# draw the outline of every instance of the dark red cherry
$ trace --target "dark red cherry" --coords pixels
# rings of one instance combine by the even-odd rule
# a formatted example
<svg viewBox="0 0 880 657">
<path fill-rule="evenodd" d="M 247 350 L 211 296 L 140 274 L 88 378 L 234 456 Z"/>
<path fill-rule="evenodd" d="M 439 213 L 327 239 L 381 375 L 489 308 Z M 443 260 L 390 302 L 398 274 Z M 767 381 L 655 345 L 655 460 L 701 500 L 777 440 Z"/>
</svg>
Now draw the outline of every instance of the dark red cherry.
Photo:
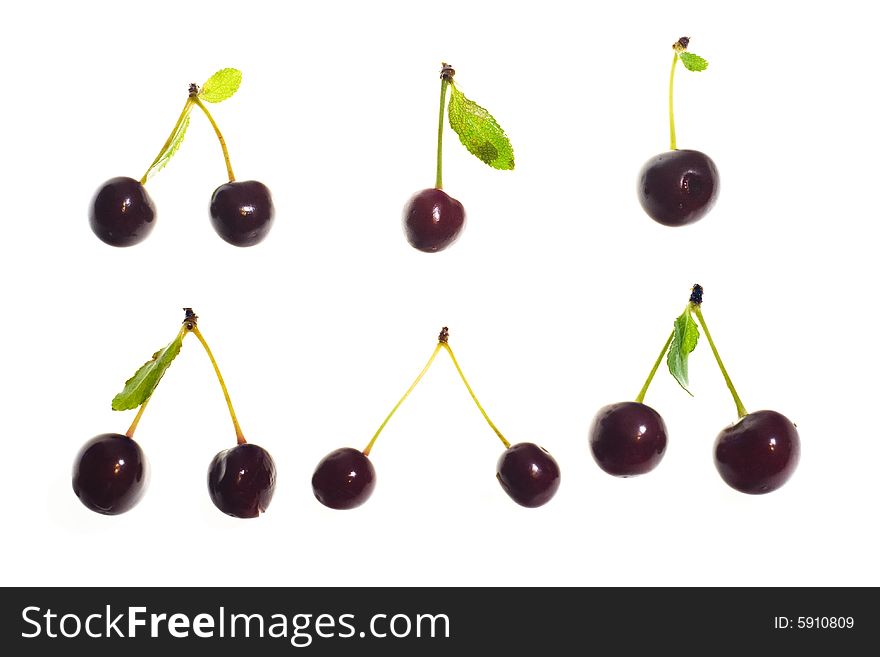
<svg viewBox="0 0 880 657">
<path fill-rule="evenodd" d="M 407 239 L 412 246 L 424 252 L 436 252 L 445 249 L 458 238 L 466 223 L 466 215 L 462 204 L 439 189 L 431 188 L 420 191 L 412 196 L 404 207 L 403 224 Z"/>
<path fill-rule="evenodd" d="M 505 450 L 498 460 L 496 477 L 503 489 L 514 501 L 523 506 L 532 508 L 541 506 L 549 501 L 555 494 L 560 484 L 560 470 L 556 461 L 544 448 L 532 443 L 518 443 Z"/>
<path fill-rule="evenodd" d="M 368 499 L 374 490 L 376 477 L 375 470 L 369 458 L 355 448 L 341 448 L 332 452 L 322 459 L 315 470 L 312 479 L 312 486 L 315 497 L 325 506 L 335 509 L 351 509 L 361 505 Z"/>
<path fill-rule="evenodd" d="M 146 458 L 140 447 L 133 439 L 121 434 L 107 433 L 92 438 L 81 448 L 74 463 L 72 480 L 74 493 L 86 507 L 96 512 L 107 515 L 120 514 L 132 508 L 142 497 L 149 479 L 149 466 Z"/>
<path fill-rule="evenodd" d="M 749 414 L 720 432 L 715 442 L 714 459 L 716 467 L 723 480 L 734 489 L 747 494 L 764 494 L 775 490 L 785 484 L 796 468 L 800 454 L 800 440 L 796 427 L 783 415 L 775 411 L 763 410 Z"/>
<path fill-rule="evenodd" d="M 210 213 L 212 224 L 217 233 L 228 243 L 241 247 L 252 246 L 262 241 L 272 226 L 274 215 L 274 207 L 269 189 L 259 181 L 236 181 L 226 183 L 217 188 L 212 195 L 210 206 Z"/>
<path fill-rule="evenodd" d="M 97 237 L 107 244 L 119 247 L 127 247 L 143 241 L 151 232 L 155 224 L 155 207 L 145 188 L 140 182 L 128 177 L 118 177 L 108 180 L 98 189 L 91 203 L 89 217 L 90 226 Z"/>
<path fill-rule="evenodd" d="M 655 156 L 646 162 L 639 175 L 638 188 L 639 201 L 647 214 L 656 221 L 667 226 L 681 226 L 698 221 L 710 210 L 716 201 L 720 186 L 719 174 L 713 161 L 702 152 L 691 150 L 673 150 Z"/>
<path fill-rule="evenodd" d="M 244 443 L 218 453 L 211 462 L 208 473 L 208 487 L 211 500 L 220 511 L 237 518 L 254 518 L 265 512 L 273 497 L 276 479 L 276 469 L 273 459 L 265 449 L 250 443 Z"/>
<path fill-rule="evenodd" d="M 589 434 L 590 449 L 597 464 L 606 472 L 616 476 L 627 477 L 647 473 L 656 467 L 664 455 L 667 442 L 667 431 L 663 418 L 652 408 L 639 402 L 621 402 L 602 407 L 595 416 Z"/>
</svg>

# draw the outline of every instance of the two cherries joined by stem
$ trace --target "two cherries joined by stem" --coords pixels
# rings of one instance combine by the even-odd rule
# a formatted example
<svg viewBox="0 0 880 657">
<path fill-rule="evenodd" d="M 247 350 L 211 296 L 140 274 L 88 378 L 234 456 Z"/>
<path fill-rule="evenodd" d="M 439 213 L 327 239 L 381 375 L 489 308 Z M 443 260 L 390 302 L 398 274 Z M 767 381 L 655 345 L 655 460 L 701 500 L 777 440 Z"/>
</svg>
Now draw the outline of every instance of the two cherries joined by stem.
<svg viewBox="0 0 880 657">
<path fill-rule="evenodd" d="M 796 468 L 800 454 L 800 439 L 795 425 L 780 413 L 770 410 L 747 412 L 728 374 L 705 322 L 701 308 L 703 293 L 702 286 L 694 285 L 688 305 L 675 324 L 635 401 L 611 404 L 600 409 L 593 420 L 589 435 L 591 452 L 598 465 L 609 474 L 626 477 L 644 474 L 654 469 L 662 460 L 667 444 L 667 429 L 659 413 L 643 403 L 647 390 L 665 355 L 671 372 L 686 391 L 688 384 L 687 358 L 696 346 L 699 334 L 695 317 L 704 334 L 735 403 L 739 420 L 719 432 L 714 445 L 714 463 L 721 477 L 729 486 L 743 493 L 762 494 L 776 490 L 788 480 Z"/>
<path fill-rule="evenodd" d="M 241 81 L 241 73 L 236 69 L 226 68 L 215 73 L 201 88 L 195 84 L 190 84 L 187 98 L 178 120 L 160 151 L 140 180 L 124 177 L 116 177 L 107 181 L 98 189 L 91 203 L 89 218 L 91 227 L 96 236 L 107 244 L 118 247 L 132 246 L 146 239 L 155 226 L 156 213 L 155 206 L 145 187 L 146 181 L 163 168 L 180 147 L 189 124 L 192 108 L 197 107 L 204 113 L 211 125 L 221 146 L 229 181 L 221 185 L 214 191 L 210 203 L 210 218 L 215 231 L 228 243 L 241 247 L 254 245 L 262 241 L 271 227 L 274 217 L 274 207 L 269 189 L 262 183 L 254 180 L 236 181 L 225 140 L 205 103 L 221 102 L 235 94 Z"/>
<path fill-rule="evenodd" d="M 236 435 L 237 446 L 219 452 L 211 461 L 208 471 L 208 486 L 210 497 L 217 508 L 228 515 L 240 518 L 256 517 L 266 510 L 274 494 L 276 471 L 273 459 L 265 449 L 246 441 L 233 408 L 227 388 L 214 357 L 197 324 L 198 318 L 190 308 L 186 308 L 183 324 L 176 338 L 136 372 L 113 401 L 113 410 L 139 409 L 126 434 L 106 433 L 94 437 L 83 446 L 75 459 L 73 471 L 73 491 L 87 508 L 104 515 L 116 515 L 130 510 L 143 497 L 149 478 L 149 465 L 145 455 L 133 436 L 155 388 L 165 371 L 179 352 L 183 339 L 190 333 L 195 335 L 207 353 L 224 394 Z"/>
<path fill-rule="evenodd" d="M 526 507 L 538 507 L 549 501 L 555 495 L 560 483 L 560 471 L 557 462 L 545 449 L 533 443 L 510 444 L 486 413 L 464 375 L 448 341 L 448 330 L 445 326 L 439 334 L 438 343 L 426 364 L 408 389 L 389 413 L 363 451 L 352 448 L 337 449 L 320 461 L 312 477 L 312 486 L 316 499 L 326 506 L 335 509 L 351 509 L 359 506 L 367 500 L 375 488 L 376 473 L 369 456 L 377 439 L 391 418 L 424 376 L 441 350 L 447 352 L 470 395 L 484 418 L 506 448 L 498 460 L 496 477 L 504 491 L 517 503 Z"/>
</svg>

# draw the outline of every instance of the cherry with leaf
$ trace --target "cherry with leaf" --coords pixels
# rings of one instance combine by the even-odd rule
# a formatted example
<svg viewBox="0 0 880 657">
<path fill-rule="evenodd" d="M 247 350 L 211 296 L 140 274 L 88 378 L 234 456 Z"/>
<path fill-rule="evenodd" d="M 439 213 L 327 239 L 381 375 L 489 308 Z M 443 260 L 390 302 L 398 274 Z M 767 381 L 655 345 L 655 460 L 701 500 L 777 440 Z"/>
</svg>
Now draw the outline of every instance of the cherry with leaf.
<svg viewBox="0 0 880 657">
<path fill-rule="evenodd" d="M 225 68 L 215 73 L 201 87 L 190 83 L 186 101 L 175 125 L 156 157 L 139 181 L 128 177 L 115 177 L 106 182 L 97 190 L 90 207 L 90 226 L 97 237 L 107 244 L 119 247 L 133 246 L 147 238 L 155 226 L 156 213 L 155 206 L 145 187 L 147 181 L 164 168 L 181 147 L 190 122 L 192 110 L 197 107 L 205 114 L 220 144 L 229 181 L 217 187 L 211 198 L 209 211 L 213 228 L 225 241 L 236 246 L 252 246 L 262 241 L 270 229 L 274 218 L 274 207 L 269 189 L 262 183 L 254 180 L 237 181 L 234 175 L 226 142 L 206 104 L 222 102 L 235 94 L 241 84 L 242 74 L 235 68 Z"/>
<path fill-rule="evenodd" d="M 776 490 L 788 480 L 796 468 L 800 454 L 800 438 L 795 425 L 780 413 L 768 409 L 750 413 L 746 410 L 721 359 L 702 313 L 703 287 L 694 284 L 686 309 L 674 322 L 673 328 L 635 401 L 611 404 L 600 409 L 594 418 L 589 434 L 591 452 L 597 464 L 609 474 L 625 477 L 643 474 L 655 468 L 663 457 L 667 442 L 667 431 L 662 416 L 643 402 L 650 385 L 665 356 L 669 371 L 683 389 L 689 394 L 688 358 L 697 346 L 701 327 L 736 406 L 738 420 L 720 432 L 714 444 L 714 459 L 716 467 L 723 480 L 734 489 L 748 494 L 762 494 Z"/>
<path fill-rule="evenodd" d="M 165 373 L 178 354 L 187 335 L 194 334 L 202 345 L 213 367 L 226 401 L 236 436 L 236 446 L 221 451 L 212 459 L 208 472 L 208 486 L 210 497 L 217 508 L 228 515 L 240 518 L 256 517 L 266 510 L 274 494 L 276 471 L 273 459 L 265 449 L 246 441 L 231 402 L 227 387 L 212 352 L 198 326 L 198 318 L 191 308 L 185 308 L 185 317 L 177 336 L 134 373 L 110 404 L 114 412 L 139 409 L 126 434 L 106 433 L 94 437 L 83 446 L 75 459 L 73 471 L 73 488 L 76 495 L 87 508 L 105 515 L 116 515 L 130 510 L 142 497 L 149 479 L 149 464 L 141 448 L 134 440 L 134 433 L 154 392 Z"/>
<path fill-rule="evenodd" d="M 642 207 L 649 216 L 660 224 L 676 227 L 694 223 L 707 214 L 716 202 L 720 187 L 720 180 L 716 165 L 707 154 L 694 150 L 677 150 L 673 103 L 673 87 L 675 72 L 679 62 L 689 71 L 698 72 L 706 70 L 708 63 L 704 58 L 687 51 L 690 39 L 683 36 L 673 44 L 673 58 L 669 81 L 668 102 L 670 137 L 670 150 L 652 157 L 643 165 L 638 178 L 638 197 Z"/>
<path fill-rule="evenodd" d="M 395 413 L 423 378 L 440 352 L 445 351 L 450 357 L 461 379 L 481 414 L 505 447 L 497 463 L 496 477 L 502 488 L 515 502 L 525 507 L 538 507 L 546 503 L 555 495 L 560 483 L 560 472 L 558 464 L 548 451 L 534 443 L 527 442 L 511 445 L 489 417 L 467 380 L 450 346 L 448 329 L 444 326 L 439 335 L 437 345 L 422 370 L 381 424 L 363 451 L 348 447 L 335 450 L 321 460 L 312 476 L 312 486 L 316 499 L 327 507 L 335 509 L 352 509 L 364 503 L 374 491 L 377 475 L 369 456 L 379 436 Z"/>
<path fill-rule="evenodd" d="M 431 253 L 442 251 L 458 239 L 466 223 L 466 215 L 463 204 L 443 191 L 442 168 L 444 118 L 447 113 L 450 127 L 456 132 L 467 150 L 487 165 L 500 170 L 514 170 L 514 153 L 508 137 L 493 116 L 484 108 L 467 98 L 458 88 L 454 80 L 455 70 L 448 63 L 443 63 L 441 70 L 440 106 L 437 145 L 435 186 L 418 192 L 411 197 L 403 208 L 403 225 L 406 238 L 413 247 L 421 251 Z M 450 99 L 447 109 L 446 96 L 451 89 Z"/>
</svg>

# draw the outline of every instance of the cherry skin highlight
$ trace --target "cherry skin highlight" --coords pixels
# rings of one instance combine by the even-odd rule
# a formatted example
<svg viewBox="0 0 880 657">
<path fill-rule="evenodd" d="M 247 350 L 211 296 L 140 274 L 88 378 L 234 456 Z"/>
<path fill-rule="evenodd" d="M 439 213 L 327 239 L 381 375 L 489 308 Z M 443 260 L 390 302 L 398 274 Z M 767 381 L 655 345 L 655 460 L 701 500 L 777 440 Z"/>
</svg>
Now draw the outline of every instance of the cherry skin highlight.
<svg viewBox="0 0 880 657">
<path fill-rule="evenodd" d="M 256 245 L 264 239 L 271 228 L 274 218 L 274 207 L 269 189 L 263 183 L 256 181 L 237 181 L 223 184 L 215 190 L 211 198 L 210 209 L 211 222 L 216 232 L 227 242 L 235 246 L 244 247 Z"/>
<path fill-rule="evenodd" d="M 91 203 L 89 217 L 90 226 L 97 237 L 110 246 L 125 247 L 140 243 L 153 231 L 156 213 L 155 207 L 145 188 L 140 182 L 128 177 L 116 177 L 107 181 L 98 189 Z"/>
<path fill-rule="evenodd" d="M 498 461 L 496 477 L 503 489 L 514 501 L 522 506 L 532 508 L 541 506 L 551 500 L 560 486 L 560 470 L 556 461 L 544 448 L 532 443 L 517 443 L 504 451 Z"/>
<path fill-rule="evenodd" d="M 717 199 L 720 187 L 719 175 L 713 160 L 703 153 L 693 150 L 672 150 L 655 156 L 646 162 L 640 171 L 638 183 L 638 197 L 644 211 L 657 222 L 667 226 L 677 227 L 696 222 L 709 212 Z"/>
<path fill-rule="evenodd" d="M 358 507 L 368 499 L 375 488 L 376 478 L 375 470 L 369 458 L 355 448 L 341 448 L 332 452 L 322 459 L 315 470 L 312 479 L 312 487 L 316 499 L 329 508 L 343 510 Z"/>
<path fill-rule="evenodd" d="M 667 445 L 667 431 L 663 419 L 653 408 L 641 403 L 628 401 L 608 405 L 600 409 L 594 418 L 589 434 L 590 448 L 594 459 L 601 469 L 612 475 L 626 477 L 644 474 L 654 469 L 662 459 Z"/>
<path fill-rule="evenodd" d="M 218 453 L 211 462 L 208 472 L 208 488 L 211 499 L 217 508 L 228 515 L 239 518 L 252 518 L 257 517 L 268 508 L 273 496 L 276 482 L 276 469 L 273 459 L 265 449 L 250 443 L 244 443 Z"/>
<path fill-rule="evenodd" d="M 404 207 L 403 222 L 407 239 L 413 247 L 424 252 L 438 252 L 448 247 L 458 238 L 466 223 L 466 215 L 462 204 L 438 188 L 430 188 L 421 191 L 412 196 Z"/>
<path fill-rule="evenodd" d="M 75 494 L 85 506 L 93 511 L 106 515 L 116 515 L 126 512 L 136 505 L 145 491 L 149 478 L 149 464 L 139 445 L 132 439 L 118 433 L 105 433 L 92 438 L 81 448 L 74 462 L 72 481 Z"/>
<path fill-rule="evenodd" d="M 800 455 L 800 441 L 798 432 L 793 423 L 780 413 L 768 409 L 748 414 L 735 423 L 721 431 L 716 439 L 714 449 L 714 459 L 716 467 L 723 480 L 734 489 L 747 494 L 763 494 L 774 491 L 787 482 L 796 468 Z"/>
</svg>

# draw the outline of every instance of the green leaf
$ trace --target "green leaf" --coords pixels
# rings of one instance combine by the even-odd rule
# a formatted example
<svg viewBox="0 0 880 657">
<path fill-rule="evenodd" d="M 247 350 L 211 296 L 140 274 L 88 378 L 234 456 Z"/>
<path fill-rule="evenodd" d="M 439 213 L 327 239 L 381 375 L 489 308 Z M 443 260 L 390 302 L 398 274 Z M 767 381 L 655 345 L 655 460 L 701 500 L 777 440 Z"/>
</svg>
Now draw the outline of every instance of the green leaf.
<svg viewBox="0 0 880 657">
<path fill-rule="evenodd" d="M 674 325 L 673 339 L 667 354 L 667 362 L 670 372 L 685 391 L 692 395 L 688 389 L 688 358 L 690 353 L 694 351 L 699 337 L 698 324 L 692 319 L 689 307 L 675 320 Z"/>
<path fill-rule="evenodd" d="M 188 113 L 177 127 L 170 139 L 167 146 L 159 155 L 147 173 L 147 178 L 150 178 L 164 168 L 173 156 L 179 150 L 190 122 L 190 117 Z"/>
<path fill-rule="evenodd" d="M 236 93 L 241 83 L 242 77 L 242 73 L 238 69 L 232 68 L 226 68 L 218 71 L 209 78 L 202 86 L 198 95 L 200 99 L 208 102 L 215 103 L 220 102 L 229 98 Z"/>
<path fill-rule="evenodd" d="M 111 404 L 112 410 L 121 411 L 135 409 L 145 402 L 152 394 L 168 367 L 180 351 L 185 333 L 181 331 L 175 339 L 165 347 L 153 354 L 152 359 L 139 368 L 136 372 L 125 384 L 123 390 L 114 397 Z"/>
<path fill-rule="evenodd" d="M 509 140 L 501 127 L 487 110 L 465 97 L 455 86 L 451 84 L 452 92 L 448 108 L 449 124 L 458 135 L 463 145 L 480 160 L 496 169 L 507 170 L 514 170 L 514 153 Z"/>
<path fill-rule="evenodd" d="M 697 72 L 705 70 L 708 66 L 707 60 L 695 54 L 688 52 L 683 52 L 678 55 L 686 69 L 690 71 L 697 71 Z"/>
</svg>

